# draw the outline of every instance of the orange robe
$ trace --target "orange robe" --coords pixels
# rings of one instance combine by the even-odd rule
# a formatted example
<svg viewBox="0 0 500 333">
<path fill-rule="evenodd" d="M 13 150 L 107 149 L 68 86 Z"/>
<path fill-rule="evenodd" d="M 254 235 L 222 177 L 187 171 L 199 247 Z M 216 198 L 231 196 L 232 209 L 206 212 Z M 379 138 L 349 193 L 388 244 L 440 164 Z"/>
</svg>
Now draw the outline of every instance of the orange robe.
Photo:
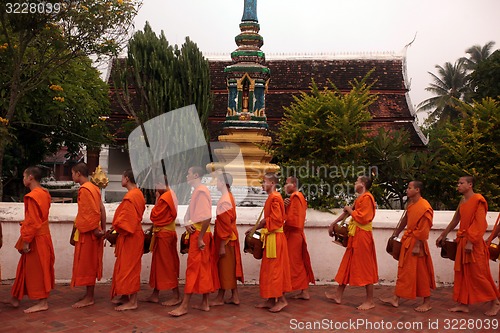
<svg viewBox="0 0 500 333">
<path fill-rule="evenodd" d="M 343 257 L 337 274 L 334 280 L 341 285 L 362 286 L 373 284 L 378 282 L 378 271 L 374 241 L 372 232 L 364 230 L 356 226 L 354 236 L 349 237 L 347 247 Z M 371 193 L 365 192 L 356 199 L 354 206 L 355 208 L 351 216 L 356 222 L 362 225 L 367 225 L 372 222 L 375 215 L 375 201 Z"/>
<path fill-rule="evenodd" d="M 152 255 L 151 268 L 149 282 L 150 287 L 159 290 L 169 290 L 178 287 L 178 281 L 180 270 L 180 262 L 177 247 L 177 235 L 175 229 L 175 223 L 177 215 L 177 198 L 174 191 L 171 189 L 161 195 L 151 212 L 150 218 L 153 223 L 154 238 L 152 250 Z"/>
<path fill-rule="evenodd" d="M 307 247 L 306 239 L 304 231 L 304 226 L 306 217 L 307 203 L 302 193 L 296 190 L 290 197 L 290 205 L 285 208 L 286 218 L 285 216 L 284 232 L 286 237 L 289 257 L 292 286 L 292 290 L 303 290 L 308 288 L 309 283 L 315 284 L 315 280 Z"/>
<path fill-rule="evenodd" d="M 436 288 L 433 265 L 428 244 L 429 233 L 433 222 L 433 210 L 427 200 L 421 198 L 415 203 L 409 204 L 407 208 L 407 224 L 405 232 L 402 238 L 402 248 L 400 254 L 398 265 L 398 273 L 395 292 L 397 296 L 409 299 L 413 299 L 417 297 L 429 297 L 432 289 Z M 415 244 L 419 239 L 423 244 L 419 255 L 413 255 L 412 252 Z"/>
<path fill-rule="evenodd" d="M 260 272 L 259 287 L 260 285 L 260 296 L 263 298 L 274 298 L 283 296 L 284 293 L 292 290 L 290 270 L 290 264 L 288 254 L 288 249 L 286 237 L 282 230 L 285 217 L 285 211 L 283 199 L 277 191 L 270 193 L 266 201 L 264 208 L 265 228 L 271 233 L 275 232 L 276 242 L 276 258 L 268 258 L 267 254 L 268 250 L 267 245 L 264 249 Z"/>
<path fill-rule="evenodd" d="M 460 225 L 457 234 L 457 253 L 454 268 L 454 290 L 453 297 L 454 301 L 464 304 L 470 304 L 494 300 L 500 296 L 499 292 L 492 277 L 489 264 L 489 252 L 483 237 L 487 228 L 486 214 L 488 208 L 487 203 L 483 196 L 479 194 L 475 194 L 468 200 L 460 205 Z M 473 249 L 472 253 L 466 253 L 464 248 L 468 239 L 473 245 Z"/>
<path fill-rule="evenodd" d="M 140 287 L 141 261 L 144 249 L 144 233 L 141 224 L 145 207 L 145 199 L 140 189 L 135 188 L 128 191 L 116 211 L 113 219 L 112 226 L 118 233 L 115 251 L 116 260 L 113 273 L 111 291 L 111 297 L 119 295 L 129 295 L 138 292 Z"/>
<path fill-rule="evenodd" d="M 236 223 L 236 206 L 232 193 L 228 192 L 219 199 L 216 212 L 217 214 L 214 231 L 214 243 L 212 249 L 212 266 L 214 281 L 214 288 L 227 290 L 236 288 L 237 280 L 244 282 L 240 248 L 237 228 Z M 225 256 L 221 258 L 219 255 L 221 244 L 225 244 Z"/>
<path fill-rule="evenodd" d="M 35 188 L 24 197 L 25 213 L 25 217 L 21 224 L 20 237 L 16 246 L 18 250 L 22 249 L 23 242 L 29 243 L 30 252 L 22 254 L 18 264 L 15 281 L 12 287 L 11 295 L 17 299 L 22 299 L 25 294 L 31 299 L 35 300 L 48 298 L 50 292 L 54 287 L 55 283 L 54 266 L 55 258 L 53 245 L 50 232 L 48 218 L 51 201 L 51 196 L 45 189 L 39 188 Z"/>
<path fill-rule="evenodd" d="M 186 279 L 184 292 L 188 294 L 196 293 L 199 294 L 206 294 L 214 291 L 213 279 L 210 256 L 211 256 L 212 238 L 211 232 L 207 229 L 204 235 L 203 240 L 205 244 L 205 250 L 200 250 L 198 246 L 198 238 L 201 231 L 197 230 L 189 236 L 189 246 L 186 273 Z M 195 223 L 200 223 L 205 220 L 211 219 L 211 198 L 210 193 L 207 187 L 203 185 L 199 185 L 193 192 L 187 213 L 188 219 Z"/>
<path fill-rule="evenodd" d="M 75 225 L 79 232 L 78 239 L 75 244 L 73 267 L 73 271 L 71 283 L 71 287 L 80 286 L 90 286 L 95 285 L 96 281 L 102 279 L 104 239 L 95 237 L 93 230 L 97 229 L 101 230 L 101 193 L 99 188 L 90 182 L 86 182 L 80 188 L 78 194 L 78 212 L 75 221 Z"/>
</svg>

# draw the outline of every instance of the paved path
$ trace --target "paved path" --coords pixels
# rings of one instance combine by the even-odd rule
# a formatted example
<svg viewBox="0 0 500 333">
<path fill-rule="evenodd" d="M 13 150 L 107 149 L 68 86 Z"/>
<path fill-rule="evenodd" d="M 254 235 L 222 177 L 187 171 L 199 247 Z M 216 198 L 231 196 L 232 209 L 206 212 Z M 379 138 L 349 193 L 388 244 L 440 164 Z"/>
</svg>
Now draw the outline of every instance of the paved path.
<svg viewBox="0 0 500 333">
<path fill-rule="evenodd" d="M 96 305 L 80 309 L 72 309 L 71 305 L 85 292 L 83 288 L 72 289 L 66 285 L 57 285 L 49 299 L 50 310 L 32 314 L 25 314 L 21 311 L 34 303 L 25 298 L 17 310 L 0 303 L 0 333 L 59 332 L 201 332 L 317 332 L 325 331 L 350 332 L 500 332 L 500 314 L 492 318 L 484 316 L 483 312 L 487 309 L 487 304 L 472 305 L 470 314 L 450 313 L 446 310 L 453 305 L 451 298 L 452 288 L 439 288 L 433 293 L 432 310 L 426 313 L 417 313 L 412 309 L 421 302 L 416 300 L 402 301 L 398 309 L 377 302 L 376 308 L 368 311 L 358 311 L 355 307 L 363 301 L 365 288 L 347 287 L 343 305 L 336 305 L 324 297 L 324 292 L 333 287 L 325 286 L 311 286 L 311 301 L 289 299 L 289 305 L 280 313 L 271 313 L 266 310 L 253 308 L 260 300 L 258 286 L 240 286 L 241 306 L 229 305 L 213 307 L 208 313 L 193 309 L 186 315 L 178 318 L 170 317 L 167 313 L 171 308 L 149 303 L 140 303 L 137 310 L 121 312 L 114 311 L 109 299 L 110 285 L 102 284 L 96 287 Z M 375 286 L 375 297 L 391 295 L 393 287 L 383 286 Z M 10 285 L 1 285 L 0 290 L 0 299 L 8 299 L 10 294 Z M 145 298 L 150 292 L 148 285 L 143 285 L 138 298 Z M 201 302 L 201 296 L 194 295 L 191 303 Z M 165 299 L 171 294 L 162 292 L 161 298 Z M 404 325 L 407 329 L 398 329 L 397 325 Z"/>
</svg>

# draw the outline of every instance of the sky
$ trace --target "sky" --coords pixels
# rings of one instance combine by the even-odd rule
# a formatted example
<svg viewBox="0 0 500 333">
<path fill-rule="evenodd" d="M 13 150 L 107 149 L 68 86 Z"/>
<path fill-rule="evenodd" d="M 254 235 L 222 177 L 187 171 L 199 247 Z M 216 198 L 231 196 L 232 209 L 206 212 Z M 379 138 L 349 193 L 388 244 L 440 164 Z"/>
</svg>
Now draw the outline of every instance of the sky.
<svg viewBox="0 0 500 333">
<path fill-rule="evenodd" d="M 410 82 L 410 101 L 414 106 L 433 95 L 424 90 L 432 80 L 428 72 L 437 73 L 434 66 L 449 62 L 453 63 L 462 56 L 466 56 L 465 49 L 477 44 L 483 45 L 490 41 L 495 41 L 494 49 L 500 49 L 500 22 L 497 17 L 500 12 L 500 0 L 301 0 L 257 0 L 257 14 L 264 43 L 262 49 L 269 58 L 274 54 L 321 53 L 343 54 L 348 53 L 358 54 L 392 52 L 402 54 L 406 46 L 416 37 L 411 46 L 406 49 L 407 71 Z M 147 20 L 158 35 L 163 30 L 169 43 L 181 45 L 188 35 L 207 57 L 217 54 L 229 54 L 237 48 L 233 38 L 239 34 L 239 25 L 242 17 L 244 0 L 143 0 L 143 4 L 135 20 L 135 30 L 142 30 Z M 418 114 L 420 122 L 426 114 Z"/>
</svg>

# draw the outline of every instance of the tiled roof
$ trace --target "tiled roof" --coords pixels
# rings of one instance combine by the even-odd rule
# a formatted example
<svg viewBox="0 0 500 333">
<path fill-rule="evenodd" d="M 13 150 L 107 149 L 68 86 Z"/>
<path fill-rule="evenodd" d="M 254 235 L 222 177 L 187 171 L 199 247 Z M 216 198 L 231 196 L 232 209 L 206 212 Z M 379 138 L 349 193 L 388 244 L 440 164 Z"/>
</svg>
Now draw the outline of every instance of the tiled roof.
<svg viewBox="0 0 500 333">
<path fill-rule="evenodd" d="M 413 148 L 423 148 L 427 141 L 416 124 L 415 112 L 407 96 L 408 90 L 406 85 L 404 56 L 389 56 L 388 57 L 330 58 L 319 57 L 316 59 L 312 57 L 268 60 L 266 64 L 272 73 L 266 96 L 266 112 L 271 133 L 275 131 L 283 115 L 283 107 L 290 105 L 293 101 L 293 96 L 310 90 L 311 79 L 314 79 L 319 87 L 328 86 L 330 81 L 341 91 L 346 92 L 352 89 L 348 82 L 356 79 L 362 79 L 371 69 L 375 70 L 370 77 L 371 82 L 375 81 L 371 90 L 378 95 L 378 99 L 368 108 L 373 118 L 366 127 L 375 130 L 382 126 L 388 129 L 405 129 L 409 131 Z M 214 107 L 209 118 L 209 129 L 212 141 L 216 141 L 218 136 L 222 133 L 222 123 L 224 122 L 227 108 L 227 93 L 225 67 L 233 63 L 228 60 L 209 60 L 211 76 L 211 89 L 214 95 Z M 120 123 L 127 118 L 117 102 L 112 87 L 112 74 L 108 81 L 111 88 L 110 94 L 112 111 L 110 121 L 118 139 L 124 135 Z"/>
</svg>

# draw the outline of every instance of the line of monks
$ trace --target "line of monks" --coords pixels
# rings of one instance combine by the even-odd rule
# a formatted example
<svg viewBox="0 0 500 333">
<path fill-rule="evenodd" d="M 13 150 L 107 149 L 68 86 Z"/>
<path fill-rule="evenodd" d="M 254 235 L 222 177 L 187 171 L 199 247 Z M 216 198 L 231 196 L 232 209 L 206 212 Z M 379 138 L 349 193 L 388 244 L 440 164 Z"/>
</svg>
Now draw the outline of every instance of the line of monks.
<svg viewBox="0 0 500 333">
<path fill-rule="evenodd" d="M 217 205 L 214 231 L 211 231 L 211 197 L 208 189 L 201 181 L 204 171 L 201 167 L 190 167 L 186 177 L 188 184 L 194 189 L 183 223 L 186 229 L 183 240 L 189 244 L 184 293 L 181 297 L 178 284 L 179 270 L 178 242 L 175 226 L 177 215 L 177 199 L 167 180 L 156 188 L 156 202 L 150 216 L 153 223 L 151 245 L 152 259 L 149 284 L 153 291 L 146 301 L 158 303 L 161 290 L 172 290 L 173 296 L 161 305 L 176 306 L 169 314 L 175 317 L 188 313 L 191 296 L 195 293 L 203 295 L 201 303 L 192 307 L 208 312 L 211 306 L 240 303 L 236 281 L 244 282 L 239 241 L 236 225 L 236 205 L 231 191 L 232 177 L 227 173 L 220 173 L 217 178 L 217 189 L 222 193 Z M 264 246 L 259 283 L 262 302 L 256 306 L 277 313 L 287 306 L 285 292 L 300 291 L 293 298 L 309 300 L 308 286 L 315 283 L 304 232 L 307 202 L 299 190 L 296 177 L 287 177 L 285 189 L 290 196 L 284 200 L 276 188 L 279 180 L 275 173 L 267 173 L 261 186 L 269 194 L 263 209 L 264 218 L 256 223 Z M 460 177 L 457 188 L 463 198 L 453 219 L 437 240 L 436 245 L 440 245 L 450 231 L 458 225 L 453 298 L 457 305 L 448 310 L 456 312 L 468 312 L 469 303 L 490 302 L 491 306 L 485 315 L 494 316 L 500 311 L 500 294 L 489 269 L 489 254 L 487 244 L 500 233 L 500 226 L 496 227 L 486 243 L 483 239 L 487 226 L 486 220 L 487 204 L 483 196 L 473 192 L 473 177 Z M 28 167 L 23 174 L 23 183 L 31 191 L 24 197 L 25 217 L 21 225 L 21 234 L 16 246 L 21 255 L 11 293 L 10 305 L 18 307 L 24 295 L 39 302 L 23 312 L 28 313 L 47 310 L 49 293 L 54 287 L 54 252 L 48 222 L 51 195 L 40 186 L 41 170 L 37 167 Z M 430 300 L 431 290 L 436 288 L 433 266 L 427 242 L 433 219 L 433 209 L 422 196 L 423 184 L 417 180 L 408 184 L 407 194 L 409 201 L 404 217 L 394 232 L 395 236 L 404 230 L 398 264 L 398 274 L 394 296 L 381 298 L 382 302 L 395 307 L 399 307 L 399 298 L 423 297 L 423 303 L 414 310 L 424 312 L 431 309 Z M 329 227 L 328 232 L 332 237 L 336 225 L 350 216 L 348 243 L 335 280 L 338 284 L 336 290 L 326 292 L 327 298 L 340 305 L 346 285 L 366 287 L 366 299 L 357 309 L 368 310 L 374 307 L 373 285 L 378 282 L 378 272 L 372 228 L 376 205 L 370 190 L 371 178 L 360 176 L 355 183 L 357 198 L 352 206 L 345 206 L 343 212 Z M 121 183 L 128 191 L 115 213 L 111 229 L 118 234 L 115 249 L 115 261 L 111 289 L 111 299 L 117 311 L 138 309 L 137 293 L 140 289 L 141 259 L 144 252 L 144 232 L 141 224 L 145 206 L 144 196 L 136 184 L 132 170 L 123 172 Z M 96 281 L 102 278 L 104 237 L 106 229 L 106 215 L 99 188 L 89 181 L 87 164 L 79 163 L 72 168 L 72 179 L 81 185 L 78 194 L 78 208 L 72 240 L 75 245 L 71 287 L 86 286 L 86 293 L 72 307 L 79 308 L 94 305 L 94 290 Z M 209 302 L 208 295 L 218 290 L 216 298 Z M 231 297 L 225 298 L 225 290 L 231 290 Z"/>
</svg>

